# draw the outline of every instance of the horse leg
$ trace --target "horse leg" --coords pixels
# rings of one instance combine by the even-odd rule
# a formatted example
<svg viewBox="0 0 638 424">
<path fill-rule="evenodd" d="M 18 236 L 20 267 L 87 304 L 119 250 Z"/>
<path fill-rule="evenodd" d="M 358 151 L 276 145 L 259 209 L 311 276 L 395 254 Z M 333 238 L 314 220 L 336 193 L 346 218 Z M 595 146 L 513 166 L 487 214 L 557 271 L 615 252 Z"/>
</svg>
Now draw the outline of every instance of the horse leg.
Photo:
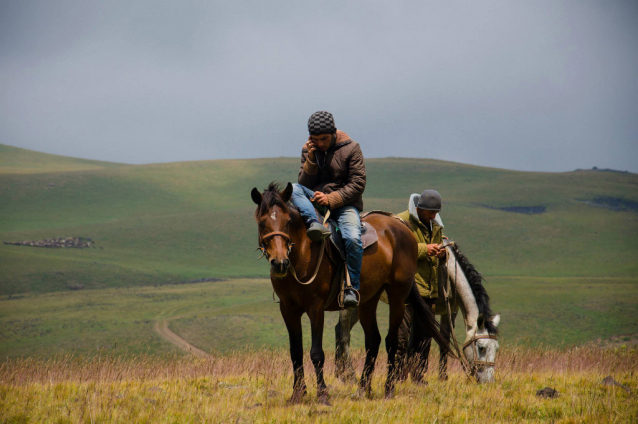
<svg viewBox="0 0 638 424">
<path fill-rule="evenodd" d="M 412 374 L 412 380 L 417 384 L 423 384 L 423 376 L 427 368 L 427 364 L 431 341 L 431 336 L 427 330 L 425 330 L 425 325 L 419 317 L 415 314 L 413 314 L 409 346 L 410 370 Z"/>
<path fill-rule="evenodd" d="M 389 329 L 385 340 L 386 345 L 388 372 L 385 387 L 385 398 L 388 399 L 393 397 L 397 375 L 396 362 L 396 354 L 399 341 L 399 336 L 398 332 L 404 320 L 405 312 L 405 303 L 399 299 L 395 298 L 391 299 L 390 308 Z"/>
<path fill-rule="evenodd" d="M 345 382 L 355 382 L 356 378 L 351 358 L 349 354 L 350 340 L 351 330 L 358 321 L 358 312 L 356 308 L 341 310 L 339 314 L 339 320 L 335 327 L 335 376 Z"/>
<path fill-rule="evenodd" d="M 406 381 L 409 372 L 408 347 L 411 329 L 412 314 L 411 310 L 411 306 L 406 306 L 405 309 L 404 315 L 400 326 L 398 330 L 398 343 L 395 358 L 397 379 L 400 381 Z"/>
<path fill-rule="evenodd" d="M 282 302 L 280 305 L 280 310 L 288 331 L 290 347 L 290 352 L 293 368 L 294 379 L 292 396 L 289 401 L 292 404 L 299 403 L 307 392 L 306 386 L 304 381 L 303 358 L 302 330 L 301 321 L 302 311 L 296 308 L 287 306 Z"/>
<path fill-rule="evenodd" d="M 442 381 L 448 381 L 447 364 L 449 351 L 449 347 L 439 346 L 440 355 L 439 368 L 439 379 Z M 441 333 L 444 338 L 449 341 L 450 339 L 452 329 L 450 325 L 449 315 L 446 314 L 441 316 Z M 454 311 L 452 314 L 452 321 L 453 323 L 456 317 L 456 313 Z"/>
<path fill-rule="evenodd" d="M 311 325 L 312 344 L 310 354 L 311 360 L 314 366 L 317 380 L 317 395 L 319 402 L 325 405 L 329 405 L 327 387 L 324 380 L 323 369 L 325 359 L 325 355 L 322 347 L 322 343 L 324 323 L 324 314 L 323 305 L 319 305 L 308 311 L 308 315 L 310 319 Z"/>
<path fill-rule="evenodd" d="M 381 340 L 381 336 L 378 327 L 376 317 L 376 310 L 378 299 L 380 292 L 377 296 L 364 304 L 359 306 L 359 317 L 365 336 L 366 359 L 360 382 L 359 393 L 363 392 L 369 397 L 371 397 L 371 377 L 374 370 Z"/>
</svg>

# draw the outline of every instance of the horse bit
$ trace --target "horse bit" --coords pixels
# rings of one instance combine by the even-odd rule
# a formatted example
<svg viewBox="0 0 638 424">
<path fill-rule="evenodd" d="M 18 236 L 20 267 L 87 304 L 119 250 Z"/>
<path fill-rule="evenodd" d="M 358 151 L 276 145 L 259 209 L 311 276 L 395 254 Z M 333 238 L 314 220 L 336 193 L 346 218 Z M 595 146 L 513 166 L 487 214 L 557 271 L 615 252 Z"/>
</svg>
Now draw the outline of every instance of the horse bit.
<svg viewBox="0 0 638 424">
<path fill-rule="evenodd" d="M 495 361 L 490 361 L 478 360 L 478 353 L 477 340 L 482 339 L 490 339 L 497 340 L 496 336 L 492 334 L 488 334 L 484 335 L 475 335 L 468 341 L 463 345 L 461 350 L 463 351 L 466 347 L 471 345 L 474 355 L 474 359 L 473 364 L 474 368 L 483 367 L 495 367 Z"/>
<path fill-rule="evenodd" d="M 267 260 L 269 260 L 269 256 L 265 247 L 264 242 L 268 238 L 276 236 L 280 236 L 284 238 L 288 245 L 288 255 L 290 255 L 294 244 L 290 242 L 290 238 L 288 234 L 279 231 L 275 231 L 262 236 L 260 234 L 260 244 L 262 245 L 255 250 L 262 250 L 262 256 L 258 258 L 258 260 L 265 256 Z M 316 268 L 312 277 L 306 282 L 302 282 L 298 277 L 295 270 L 294 266 L 290 263 L 289 269 L 291 273 L 297 282 L 303 285 L 308 285 L 312 283 L 315 279 L 318 274 L 319 269 L 323 258 L 325 245 L 326 242 L 324 238 L 321 244 L 320 251 L 320 255 L 317 264 Z M 329 214 L 329 212 L 324 220 L 324 224 Z"/>
</svg>

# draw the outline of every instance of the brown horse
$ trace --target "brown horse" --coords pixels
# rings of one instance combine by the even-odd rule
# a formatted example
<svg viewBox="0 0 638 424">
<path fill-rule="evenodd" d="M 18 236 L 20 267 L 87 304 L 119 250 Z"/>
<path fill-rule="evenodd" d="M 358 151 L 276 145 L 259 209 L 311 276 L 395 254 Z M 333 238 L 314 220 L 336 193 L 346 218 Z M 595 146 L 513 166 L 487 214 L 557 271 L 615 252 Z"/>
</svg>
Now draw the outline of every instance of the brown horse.
<svg viewBox="0 0 638 424">
<path fill-rule="evenodd" d="M 336 299 L 326 306 L 337 265 L 329 259 L 321 259 L 322 242 L 311 242 L 306 233 L 306 229 L 298 210 L 288 203 L 293 188 L 290 182 L 282 192 L 277 184 L 271 183 L 262 195 L 255 187 L 251 193 L 252 200 L 258 205 L 255 215 L 258 224 L 259 244 L 270 263 L 271 280 L 275 292 L 280 300 L 280 310 L 289 334 L 290 350 L 294 376 L 293 393 L 289 402 L 298 403 L 306 393 L 304 378 L 301 316 L 306 312 L 311 322 L 312 342 L 310 356 L 317 376 L 317 397 L 320 402 L 328 405 L 328 393 L 323 374 L 323 367 L 325 358 L 322 346 L 324 323 L 324 310 L 337 312 L 340 308 Z M 389 330 L 385 340 L 388 359 L 388 373 L 385 385 L 385 397 L 392 397 L 396 378 L 395 365 L 395 356 L 398 340 L 398 330 L 403 318 L 406 301 L 415 307 L 415 325 L 422 325 L 438 343 L 447 344 L 439 331 L 433 314 L 418 294 L 414 281 L 417 259 L 417 244 L 409 229 L 399 220 L 380 214 L 373 214 L 363 219 L 378 231 L 378 242 L 364 251 L 361 276 L 359 318 L 365 334 L 366 359 L 359 386 L 358 394 L 371 395 L 371 379 L 381 340 L 376 318 L 376 308 L 382 292 L 386 290 L 390 309 Z M 308 281 L 317 270 L 316 279 L 307 285 L 300 284 L 290 272 L 292 266 L 300 281 Z"/>
</svg>

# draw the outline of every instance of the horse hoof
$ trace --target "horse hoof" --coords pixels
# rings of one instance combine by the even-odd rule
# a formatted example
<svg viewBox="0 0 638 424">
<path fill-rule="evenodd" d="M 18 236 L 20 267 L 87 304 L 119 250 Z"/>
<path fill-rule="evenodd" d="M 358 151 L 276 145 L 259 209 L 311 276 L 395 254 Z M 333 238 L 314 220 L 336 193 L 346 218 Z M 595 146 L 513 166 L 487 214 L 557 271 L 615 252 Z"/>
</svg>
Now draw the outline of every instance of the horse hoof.
<svg viewBox="0 0 638 424">
<path fill-rule="evenodd" d="M 352 384 L 357 382 L 357 380 L 356 376 L 354 372 L 344 372 L 346 373 L 342 373 L 339 377 L 340 381 L 345 384 Z"/>
<path fill-rule="evenodd" d="M 317 399 L 318 403 L 319 403 L 325 406 L 331 406 L 331 402 L 330 404 L 328 393 L 319 395 Z"/>
<path fill-rule="evenodd" d="M 363 398 L 364 396 L 368 399 L 372 399 L 373 397 L 371 387 L 366 388 L 360 387 L 359 387 L 356 393 L 356 397 L 359 399 Z"/>
<path fill-rule="evenodd" d="M 288 401 L 287 403 L 290 405 L 300 404 L 302 402 L 303 398 L 306 394 L 305 390 L 304 392 L 299 392 L 293 393 L 291 397 Z"/>
</svg>

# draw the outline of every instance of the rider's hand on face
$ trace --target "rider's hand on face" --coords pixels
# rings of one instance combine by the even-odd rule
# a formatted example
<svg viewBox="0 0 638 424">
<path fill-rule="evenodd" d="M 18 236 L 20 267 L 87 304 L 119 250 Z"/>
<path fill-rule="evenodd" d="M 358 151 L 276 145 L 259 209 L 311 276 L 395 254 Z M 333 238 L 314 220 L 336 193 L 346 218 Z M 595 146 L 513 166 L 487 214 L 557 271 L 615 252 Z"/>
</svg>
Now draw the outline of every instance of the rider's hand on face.
<svg viewBox="0 0 638 424">
<path fill-rule="evenodd" d="M 328 207 L 329 203 L 328 198 L 326 194 L 322 192 L 316 191 L 312 200 L 314 202 L 319 204 L 320 205 Z"/>
<path fill-rule="evenodd" d="M 303 148 L 307 150 L 308 152 L 308 159 L 313 162 L 316 162 L 315 153 L 314 153 L 317 149 L 317 148 L 316 144 L 312 141 L 310 136 L 308 140 L 305 144 Z"/>
</svg>

